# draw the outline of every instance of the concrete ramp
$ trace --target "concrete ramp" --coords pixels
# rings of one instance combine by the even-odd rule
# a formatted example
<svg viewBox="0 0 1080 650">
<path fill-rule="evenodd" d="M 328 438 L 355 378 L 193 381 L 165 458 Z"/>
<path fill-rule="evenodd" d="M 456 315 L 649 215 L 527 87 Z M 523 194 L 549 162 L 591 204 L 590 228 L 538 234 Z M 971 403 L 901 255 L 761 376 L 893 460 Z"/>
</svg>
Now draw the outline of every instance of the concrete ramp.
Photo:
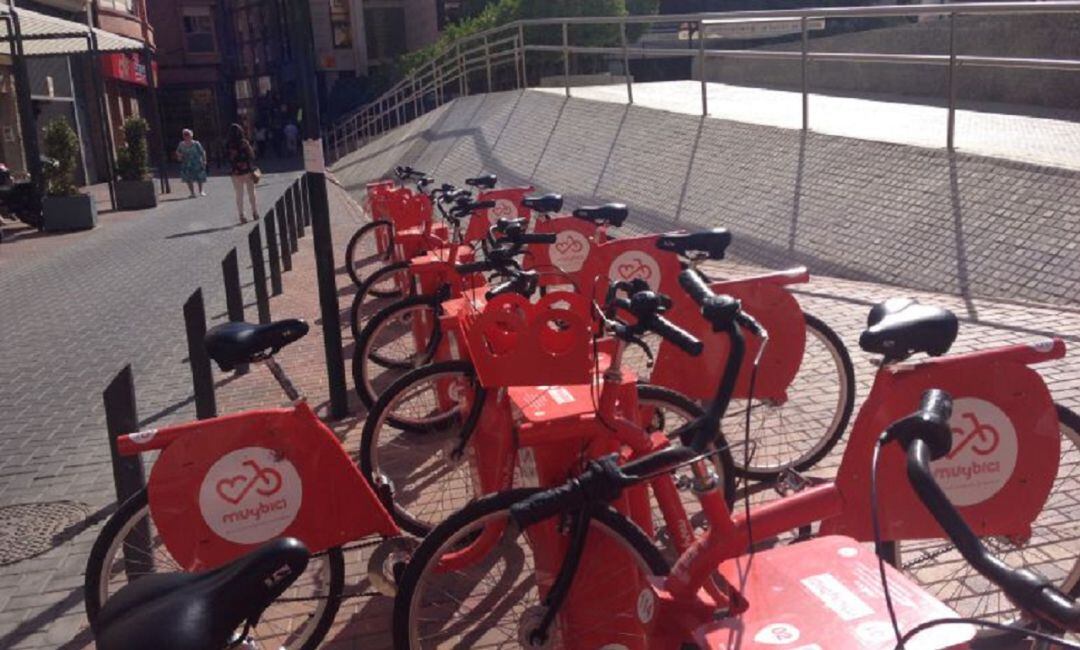
<svg viewBox="0 0 1080 650">
<path fill-rule="evenodd" d="M 630 229 L 650 231 L 726 226 L 736 235 L 730 254 L 737 260 L 775 267 L 806 263 L 812 272 L 970 296 L 1074 305 L 1080 286 L 1080 172 L 967 154 L 949 155 L 942 150 L 829 135 L 606 102 L 567 98 L 541 91 L 516 91 L 461 98 L 386 135 L 337 162 L 333 169 L 340 183 L 359 193 L 365 182 L 387 175 L 394 165 L 408 163 L 455 184 L 483 170 L 498 173 L 503 184 L 533 184 L 538 190 L 563 192 L 569 207 L 600 201 L 621 200 L 632 206 Z"/>
</svg>

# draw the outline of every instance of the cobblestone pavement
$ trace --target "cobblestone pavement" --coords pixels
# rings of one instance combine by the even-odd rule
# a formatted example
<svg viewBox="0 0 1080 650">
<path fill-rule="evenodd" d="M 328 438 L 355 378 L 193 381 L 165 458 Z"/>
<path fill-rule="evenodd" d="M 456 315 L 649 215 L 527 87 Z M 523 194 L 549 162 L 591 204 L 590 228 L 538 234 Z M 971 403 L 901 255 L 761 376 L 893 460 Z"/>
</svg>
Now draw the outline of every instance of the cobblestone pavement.
<svg viewBox="0 0 1080 650">
<path fill-rule="evenodd" d="M 5 221 L 5 241 L 0 246 L 0 435 L 0 515 L 12 504 L 68 502 L 87 516 L 55 531 L 49 552 L 32 559 L 0 567 L 0 648 L 57 648 L 74 637 L 84 622 L 81 591 L 83 566 L 100 523 L 109 515 L 114 498 L 101 395 L 111 377 L 127 362 L 133 365 L 139 411 L 143 426 L 194 418 L 181 304 L 196 287 L 203 287 L 208 319 L 220 321 L 225 312 L 220 261 L 233 245 L 238 248 L 242 278 L 250 278 L 247 238 L 251 226 L 238 226 L 231 182 L 227 177 L 212 177 L 207 185 L 208 197 L 190 200 L 175 182 L 173 194 L 162 197 L 156 210 L 102 214 L 97 230 L 46 236 Z M 295 177 L 296 173 L 267 173 L 257 190 L 261 208 L 265 211 Z M 244 279 L 248 317 L 254 319 L 253 290 Z"/>
<path fill-rule="evenodd" d="M 1016 106 L 987 104 L 956 111 L 956 148 L 961 152 L 1076 170 L 1080 170 L 1080 111 L 1048 110 L 1042 115 L 1008 114 L 1013 111 L 1031 110 Z M 947 109 L 943 106 L 906 103 L 903 97 L 849 97 L 811 93 L 809 97 L 810 128 L 817 133 L 939 149 L 945 148 L 947 139 Z M 802 96 L 799 92 L 748 87 L 711 82 L 707 84 L 708 113 L 711 117 L 767 126 L 802 129 Z M 685 80 L 633 84 L 634 102 L 640 106 L 699 116 L 702 109 L 700 81 Z M 571 97 L 626 104 L 628 95 L 624 84 L 571 88 Z M 538 91 L 565 94 L 563 88 L 545 88 Z"/>
</svg>

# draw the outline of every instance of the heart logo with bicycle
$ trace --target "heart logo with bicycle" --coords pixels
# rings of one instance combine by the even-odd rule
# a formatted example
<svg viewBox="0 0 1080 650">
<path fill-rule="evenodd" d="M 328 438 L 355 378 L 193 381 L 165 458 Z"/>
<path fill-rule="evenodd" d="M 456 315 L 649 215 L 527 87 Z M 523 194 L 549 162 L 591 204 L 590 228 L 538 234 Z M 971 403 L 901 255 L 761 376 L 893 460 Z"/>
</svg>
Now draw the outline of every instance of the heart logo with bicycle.
<svg viewBox="0 0 1080 650">
<path fill-rule="evenodd" d="M 302 502 L 302 482 L 294 465 L 271 449 L 260 447 L 247 447 L 230 452 L 218 459 L 204 476 L 199 493 L 200 512 L 207 524 L 216 534 L 229 541 L 240 544 L 253 544 L 263 542 L 280 535 L 295 520 Z"/>
<path fill-rule="evenodd" d="M 511 219 L 518 217 L 518 212 L 514 202 L 507 199 L 496 199 L 495 204 L 488 212 L 488 219 L 490 224 L 493 225 L 497 223 L 500 218 Z"/>
<path fill-rule="evenodd" d="M 1006 414 L 993 403 L 978 398 L 959 398 L 954 400 L 953 413 L 949 423 L 953 434 L 952 449 L 947 456 L 931 464 L 934 476 L 954 506 L 970 506 L 983 502 L 994 496 L 1011 478 L 1017 462 L 1018 445 L 1015 427 Z"/>
<path fill-rule="evenodd" d="M 591 248 L 589 240 L 584 234 L 571 230 L 558 232 L 555 243 L 549 249 L 549 256 L 553 265 L 565 272 L 578 272 L 583 266 Z"/>
<path fill-rule="evenodd" d="M 646 281 L 653 290 L 658 289 L 661 284 L 661 275 L 659 265 L 653 257 L 641 251 L 632 250 L 624 252 L 616 257 L 609 268 L 608 277 L 615 281 L 629 281 L 635 279 L 641 279 Z"/>
</svg>

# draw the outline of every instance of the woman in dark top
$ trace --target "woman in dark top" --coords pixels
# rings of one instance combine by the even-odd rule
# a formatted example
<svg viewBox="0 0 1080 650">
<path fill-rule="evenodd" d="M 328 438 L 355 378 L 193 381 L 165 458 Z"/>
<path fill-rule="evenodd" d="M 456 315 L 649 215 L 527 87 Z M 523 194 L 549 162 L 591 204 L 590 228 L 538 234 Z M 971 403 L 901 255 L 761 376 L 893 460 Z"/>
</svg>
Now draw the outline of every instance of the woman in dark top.
<svg viewBox="0 0 1080 650">
<path fill-rule="evenodd" d="M 227 157 L 231 165 L 231 176 L 236 197 L 236 201 L 239 218 L 241 223 L 247 222 L 244 215 L 243 195 L 246 188 L 249 199 L 252 219 L 258 219 L 258 212 L 256 204 L 255 181 L 254 175 L 255 167 L 254 163 L 255 153 L 242 128 L 239 124 L 234 123 L 230 126 L 226 146 Z"/>
</svg>

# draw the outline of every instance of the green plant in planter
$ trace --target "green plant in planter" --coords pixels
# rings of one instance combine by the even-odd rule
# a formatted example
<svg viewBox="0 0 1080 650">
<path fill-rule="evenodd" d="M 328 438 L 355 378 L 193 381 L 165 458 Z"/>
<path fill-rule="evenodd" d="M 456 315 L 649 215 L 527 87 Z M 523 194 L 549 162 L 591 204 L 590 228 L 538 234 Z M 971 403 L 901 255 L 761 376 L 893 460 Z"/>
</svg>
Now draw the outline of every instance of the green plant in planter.
<svg viewBox="0 0 1080 650">
<path fill-rule="evenodd" d="M 117 153 L 117 174 L 121 180 L 130 181 L 140 181 L 145 180 L 149 177 L 147 146 L 147 136 L 149 125 L 144 118 L 137 116 L 131 116 L 124 120 L 123 127 L 125 143 Z"/>
<path fill-rule="evenodd" d="M 50 196 L 73 196 L 78 194 L 78 189 L 74 181 L 77 157 L 80 150 L 80 143 L 77 135 L 65 119 L 59 118 L 47 124 L 44 129 L 44 152 L 47 157 L 54 159 L 55 163 L 45 165 L 43 170 L 46 183 L 46 193 Z"/>
</svg>

